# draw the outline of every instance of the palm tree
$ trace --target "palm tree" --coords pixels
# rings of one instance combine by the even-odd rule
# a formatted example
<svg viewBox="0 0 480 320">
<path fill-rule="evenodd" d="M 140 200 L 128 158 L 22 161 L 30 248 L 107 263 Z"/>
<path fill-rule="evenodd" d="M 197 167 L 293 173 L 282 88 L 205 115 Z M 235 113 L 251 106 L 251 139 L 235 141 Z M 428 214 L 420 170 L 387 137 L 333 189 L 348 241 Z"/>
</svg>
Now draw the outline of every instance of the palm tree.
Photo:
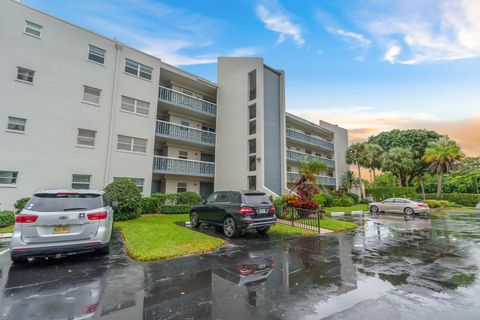
<svg viewBox="0 0 480 320">
<path fill-rule="evenodd" d="M 361 178 L 361 167 L 365 162 L 367 150 L 366 143 L 354 143 L 347 149 L 346 154 L 346 162 L 349 164 L 353 164 L 357 166 L 359 182 L 360 182 L 360 190 L 361 198 L 364 200 L 365 196 L 363 188 L 363 182 Z"/>
<path fill-rule="evenodd" d="M 382 157 L 384 153 L 384 151 L 380 145 L 371 143 L 368 143 L 365 145 L 366 149 L 364 166 L 368 168 L 371 172 L 373 175 L 371 178 L 372 182 L 375 180 L 376 176 L 376 169 L 381 169 L 382 159 Z"/>
<path fill-rule="evenodd" d="M 300 165 L 298 169 L 298 173 L 300 177 L 293 187 L 290 191 L 290 193 L 297 187 L 303 183 L 307 183 L 311 184 L 318 194 L 320 192 L 320 188 L 317 182 L 316 176 L 325 171 L 328 170 L 328 166 L 323 162 L 316 159 L 309 162 L 305 162 Z M 319 185 L 323 188 L 324 188 L 322 184 Z"/>
<path fill-rule="evenodd" d="M 347 171 L 343 174 L 342 179 L 342 185 L 347 191 L 348 192 L 356 185 L 358 184 L 358 180 L 355 176 L 354 172 L 352 171 Z"/>
<path fill-rule="evenodd" d="M 439 199 L 441 194 L 443 179 L 443 175 L 457 168 L 461 161 L 465 156 L 465 155 L 455 141 L 442 137 L 438 141 L 430 142 L 425 150 L 424 156 L 422 158 L 429 166 L 429 170 L 433 173 L 438 174 L 438 178 L 436 198 Z"/>
<path fill-rule="evenodd" d="M 399 186 L 408 186 L 408 179 L 404 173 L 411 171 L 415 164 L 413 158 L 413 153 L 408 149 L 399 147 L 395 147 L 386 152 L 383 157 L 382 164 L 382 169 L 385 171 L 389 171 L 396 175 L 398 179 Z"/>
</svg>

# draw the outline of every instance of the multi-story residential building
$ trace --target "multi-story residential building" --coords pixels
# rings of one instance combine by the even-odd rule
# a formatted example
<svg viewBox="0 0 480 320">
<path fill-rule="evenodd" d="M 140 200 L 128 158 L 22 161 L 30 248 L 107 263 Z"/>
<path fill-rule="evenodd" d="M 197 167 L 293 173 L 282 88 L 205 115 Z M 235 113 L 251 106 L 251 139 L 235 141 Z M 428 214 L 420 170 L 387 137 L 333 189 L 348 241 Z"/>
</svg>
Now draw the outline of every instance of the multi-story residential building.
<svg viewBox="0 0 480 320">
<path fill-rule="evenodd" d="M 0 69 L 0 90 L 2 98 L 0 113 L 4 127 L 0 131 L 0 208 L 11 208 L 17 199 L 41 189 L 54 188 L 80 188 L 101 189 L 117 178 L 126 177 L 132 179 L 143 193 L 196 191 L 205 196 L 216 189 L 257 189 L 276 194 L 286 193 L 300 163 L 317 157 L 331 167 L 319 179 L 326 187 L 338 188 L 339 178 L 348 168 L 343 160 L 347 144 L 346 130 L 324 122 L 314 124 L 285 112 L 284 73 L 265 65 L 262 58 L 219 58 L 217 84 L 167 64 L 160 59 L 27 6 L 16 1 L 5 0 L 0 2 Z"/>
</svg>

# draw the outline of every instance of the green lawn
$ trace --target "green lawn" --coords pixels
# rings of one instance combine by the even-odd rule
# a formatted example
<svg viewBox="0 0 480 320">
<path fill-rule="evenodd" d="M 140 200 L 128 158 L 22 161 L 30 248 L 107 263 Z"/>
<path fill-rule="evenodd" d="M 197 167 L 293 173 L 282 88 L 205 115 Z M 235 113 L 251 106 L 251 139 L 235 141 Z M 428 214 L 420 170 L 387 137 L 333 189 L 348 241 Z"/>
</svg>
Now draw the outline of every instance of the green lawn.
<svg viewBox="0 0 480 320">
<path fill-rule="evenodd" d="M 119 222 L 115 222 L 115 226 L 121 230 L 127 252 L 134 260 L 147 261 L 170 258 L 184 255 L 204 253 L 214 251 L 223 245 L 223 239 L 209 236 L 202 233 L 193 231 L 181 226 L 177 226 L 174 222 L 183 222 L 189 219 L 188 214 L 179 214 L 171 215 L 154 214 L 150 215 L 144 215 L 137 219 Z"/>
<path fill-rule="evenodd" d="M 290 235 L 307 235 L 305 236 L 314 235 L 318 235 L 318 232 L 313 231 L 295 227 L 289 226 L 282 224 L 278 224 L 278 223 L 273 226 L 269 229 L 269 234 L 273 236 L 277 235 L 281 236 Z"/>
<path fill-rule="evenodd" d="M 12 233 L 13 231 L 13 229 L 14 225 L 10 225 L 12 226 L 8 226 L 1 228 L 0 229 L 0 234 L 5 233 Z"/>
<path fill-rule="evenodd" d="M 366 204 L 360 204 L 349 207 L 330 207 L 324 208 L 325 212 L 328 214 L 332 212 L 343 212 L 360 211 L 367 211 L 368 209 L 368 205 Z"/>
<path fill-rule="evenodd" d="M 356 229 L 357 225 L 354 223 L 346 221 L 333 219 L 329 218 L 324 218 L 320 220 L 320 227 L 326 229 L 336 232 L 340 232 L 350 230 Z M 314 226 L 317 226 L 317 221 L 316 219 L 312 219 L 310 220 L 300 220 L 297 222 L 302 223 L 303 223 Z"/>
</svg>

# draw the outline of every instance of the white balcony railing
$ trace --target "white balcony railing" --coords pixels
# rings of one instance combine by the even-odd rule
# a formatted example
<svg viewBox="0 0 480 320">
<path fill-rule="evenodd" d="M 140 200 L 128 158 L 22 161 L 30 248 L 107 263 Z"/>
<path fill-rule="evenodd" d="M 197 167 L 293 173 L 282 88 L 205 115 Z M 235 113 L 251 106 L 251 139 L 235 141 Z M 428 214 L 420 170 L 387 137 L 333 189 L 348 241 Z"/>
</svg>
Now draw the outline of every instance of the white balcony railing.
<svg viewBox="0 0 480 320">
<path fill-rule="evenodd" d="M 336 186 L 336 178 L 327 176 L 317 176 L 317 183 L 326 186 Z M 298 173 L 292 172 L 287 172 L 287 182 L 296 182 L 300 176 L 299 175 Z"/>
<path fill-rule="evenodd" d="M 215 146 L 215 133 L 203 130 L 201 130 L 173 123 L 160 120 L 157 120 L 156 125 L 156 134 L 159 136 L 185 141 L 206 145 L 211 146 Z"/>
<path fill-rule="evenodd" d="M 215 117 L 217 108 L 216 104 L 176 91 L 165 87 L 159 86 L 159 100 L 193 111 L 199 112 Z"/>
<path fill-rule="evenodd" d="M 287 148 L 287 160 L 295 161 L 300 162 L 310 162 L 314 160 L 319 160 L 325 163 L 327 166 L 331 168 L 335 168 L 335 161 L 331 159 L 326 158 L 308 154 L 299 152 L 298 151 L 288 150 Z"/>
<path fill-rule="evenodd" d="M 290 128 L 286 128 L 286 136 L 295 140 L 312 145 L 324 148 L 325 149 L 333 151 L 334 147 L 333 143 L 327 141 L 317 137 L 311 136 L 301 132 L 294 130 Z"/>
<path fill-rule="evenodd" d="M 210 177 L 214 177 L 215 171 L 215 164 L 212 162 L 199 161 L 193 160 L 189 160 L 159 156 L 154 156 L 153 170 L 155 173 L 170 174 L 180 175 L 195 176 Z"/>
</svg>

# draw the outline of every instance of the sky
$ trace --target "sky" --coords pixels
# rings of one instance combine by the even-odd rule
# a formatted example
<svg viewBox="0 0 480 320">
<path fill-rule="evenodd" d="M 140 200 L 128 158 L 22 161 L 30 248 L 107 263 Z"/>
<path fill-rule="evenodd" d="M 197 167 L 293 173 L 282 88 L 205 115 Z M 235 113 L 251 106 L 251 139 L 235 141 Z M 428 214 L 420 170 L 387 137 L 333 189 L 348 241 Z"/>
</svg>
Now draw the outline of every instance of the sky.
<svg viewBox="0 0 480 320">
<path fill-rule="evenodd" d="M 148 0 L 64 0 L 23 0 L 26 4 L 159 57 L 164 61 L 216 82 L 216 57 L 221 56 L 261 56 L 270 67 L 284 70 L 286 74 L 286 110 L 316 123 L 320 119 L 349 129 L 349 142 L 361 141 L 376 133 L 397 128 L 423 128 L 435 130 L 458 141 L 468 156 L 480 156 L 480 37 L 480 0 L 305 0 L 299 1 L 257 0 L 184 0 L 170 1 Z"/>
</svg>

